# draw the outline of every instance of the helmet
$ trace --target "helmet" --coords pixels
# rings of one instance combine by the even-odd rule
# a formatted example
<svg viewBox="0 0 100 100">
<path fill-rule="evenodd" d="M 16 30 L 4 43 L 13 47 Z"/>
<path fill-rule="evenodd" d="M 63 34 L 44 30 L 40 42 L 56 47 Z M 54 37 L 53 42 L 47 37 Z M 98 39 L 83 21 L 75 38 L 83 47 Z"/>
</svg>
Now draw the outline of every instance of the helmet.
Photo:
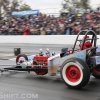
<svg viewBox="0 0 100 100">
<path fill-rule="evenodd" d="M 91 37 L 87 36 L 84 38 L 86 39 L 85 42 L 91 41 L 88 39 Z"/>
<path fill-rule="evenodd" d="M 82 39 L 83 41 L 84 37 L 85 39 L 89 39 L 89 36 L 87 36 L 85 37 L 85 35 Z"/>
<path fill-rule="evenodd" d="M 81 37 L 81 40 L 85 39 L 83 38 L 88 39 L 91 37 L 87 36 L 85 38 L 85 35 L 82 39 Z"/>
<path fill-rule="evenodd" d="M 89 41 L 91 40 L 87 40 L 91 37 L 87 36 L 86 37 L 84 36 L 81 40 L 79 45 L 83 43 L 84 37 L 86 39 L 85 42 Z"/>
<path fill-rule="evenodd" d="M 89 36 L 86 36 L 86 39 L 89 39 Z"/>
</svg>

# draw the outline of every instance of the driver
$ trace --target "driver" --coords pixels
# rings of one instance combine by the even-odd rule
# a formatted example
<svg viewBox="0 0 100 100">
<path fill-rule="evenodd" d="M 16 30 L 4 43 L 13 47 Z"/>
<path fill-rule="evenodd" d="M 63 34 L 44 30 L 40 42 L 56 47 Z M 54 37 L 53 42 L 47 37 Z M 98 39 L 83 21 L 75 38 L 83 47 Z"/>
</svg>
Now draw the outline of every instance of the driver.
<svg viewBox="0 0 100 100">
<path fill-rule="evenodd" d="M 90 40 L 85 40 L 83 47 L 83 50 L 89 48 L 93 47 L 92 46 L 92 44 Z M 83 38 L 79 45 L 80 49 L 82 49 L 82 45 L 84 37 Z M 86 36 L 86 39 L 89 39 L 89 36 Z"/>
</svg>

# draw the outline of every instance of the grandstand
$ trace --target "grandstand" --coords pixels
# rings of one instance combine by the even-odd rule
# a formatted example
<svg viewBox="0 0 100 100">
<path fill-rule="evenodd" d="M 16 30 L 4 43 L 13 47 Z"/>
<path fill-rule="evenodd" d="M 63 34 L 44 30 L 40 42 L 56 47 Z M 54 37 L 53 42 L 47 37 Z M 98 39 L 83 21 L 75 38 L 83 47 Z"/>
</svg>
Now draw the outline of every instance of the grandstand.
<svg viewBox="0 0 100 100">
<path fill-rule="evenodd" d="M 72 13 L 68 12 L 58 13 L 54 8 L 55 13 L 49 13 L 43 14 L 45 13 L 39 13 L 37 14 L 36 12 L 30 15 L 12 16 L 11 17 L 4 20 L 0 21 L 0 35 L 77 35 L 77 33 L 81 30 L 94 30 L 99 36 L 100 32 L 100 9 L 98 9 L 95 11 L 91 11 L 79 13 Z M 27 15 L 27 10 L 26 13 Z M 40 10 L 39 12 L 41 12 Z M 35 17 L 34 15 L 35 13 Z"/>
</svg>

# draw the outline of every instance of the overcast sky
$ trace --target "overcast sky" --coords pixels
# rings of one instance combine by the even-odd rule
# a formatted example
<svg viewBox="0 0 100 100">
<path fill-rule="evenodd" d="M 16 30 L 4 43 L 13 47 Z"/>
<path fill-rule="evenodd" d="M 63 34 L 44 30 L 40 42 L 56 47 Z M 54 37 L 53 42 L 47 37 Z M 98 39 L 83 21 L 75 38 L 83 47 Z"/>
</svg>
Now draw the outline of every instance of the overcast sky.
<svg viewBox="0 0 100 100">
<path fill-rule="evenodd" d="M 30 5 L 32 9 L 44 9 L 45 9 L 41 11 L 46 11 L 48 10 L 49 10 L 50 13 L 50 10 L 53 11 L 52 10 L 52 9 L 51 9 L 47 9 L 47 10 L 46 9 L 46 8 L 59 8 L 60 10 L 61 4 L 63 0 L 23 0 L 23 2 L 25 2 L 29 5 Z M 98 5 L 99 3 L 100 5 L 100 0 L 90 0 L 91 2 L 91 4 L 93 7 Z M 55 13 L 57 10 L 57 9 L 53 9 L 53 10 Z"/>
</svg>

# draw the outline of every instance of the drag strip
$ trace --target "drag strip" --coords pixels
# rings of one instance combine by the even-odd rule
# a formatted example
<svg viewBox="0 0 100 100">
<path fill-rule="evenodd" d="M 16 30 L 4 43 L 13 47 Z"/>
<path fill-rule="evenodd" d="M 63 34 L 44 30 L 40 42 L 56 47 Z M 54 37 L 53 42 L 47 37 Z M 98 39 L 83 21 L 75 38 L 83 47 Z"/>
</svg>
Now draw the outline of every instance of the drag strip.
<svg viewBox="0 0 100 100">
<path fill-rule="evenodd" d="M 52 77 L 45 75 L 47 76 L 38 76 L 33 72 L 29 73 L 27 72 L 9 71 L 11 72 L 7 72 L 1 73 L 0 78 L 0 99 L 3 100 L 38 100 L 100 100 L 100 79 L 97 79 L 92 76 L 91 77 L 89 82 L 84 88 L 80 90 L 76 90 L 70 89 L 62 82 L 61 78 Z M 37 53 L 39 48 L 43 48 L 45 50 L 46 48 L 50 48 L 51 52 L 55 51 L 60 52 L 61 48 L 65 46 L 65 45 L 45 45 L 32 45 L 31 43 L 31 45 L 27 47 L 27 45 L 23 45 L 22 50 L 24 51 L 22 52 L 29 52 L 32 50 L 28 50 L 34 48 L 33 53 L 36 51 Z M 2 52 L 4 48 L 5 53 L 6 51 L 5 49 L 9 48 L 7 52 L 11 52 L 13 48 L 17 47 L 21 47 L 22 45 L 22 44 L 15 46 L 15 44 L 10 44 L 10 46 L 7 45 L 7 44 L 3 44 L 1 45 L 2 49 L 0 49 Z M 10 60 L 0 60 L 0 64 L 9 64 L 7 65 L 15 64 L 15 62 Z M 5 66 L 1 66 L 0 68 L 2 68 Z M 24 97 L 20 96 L 24 94 Z M 15 95 L 16 93 L 17 95 L 17 96 Z M 12 94 L 13 96 L 10 95 Z M 26 98 L 25 96 L 26 93 Z M 33 95 L 35 96 L 32 96 Z"/>
</svg>

